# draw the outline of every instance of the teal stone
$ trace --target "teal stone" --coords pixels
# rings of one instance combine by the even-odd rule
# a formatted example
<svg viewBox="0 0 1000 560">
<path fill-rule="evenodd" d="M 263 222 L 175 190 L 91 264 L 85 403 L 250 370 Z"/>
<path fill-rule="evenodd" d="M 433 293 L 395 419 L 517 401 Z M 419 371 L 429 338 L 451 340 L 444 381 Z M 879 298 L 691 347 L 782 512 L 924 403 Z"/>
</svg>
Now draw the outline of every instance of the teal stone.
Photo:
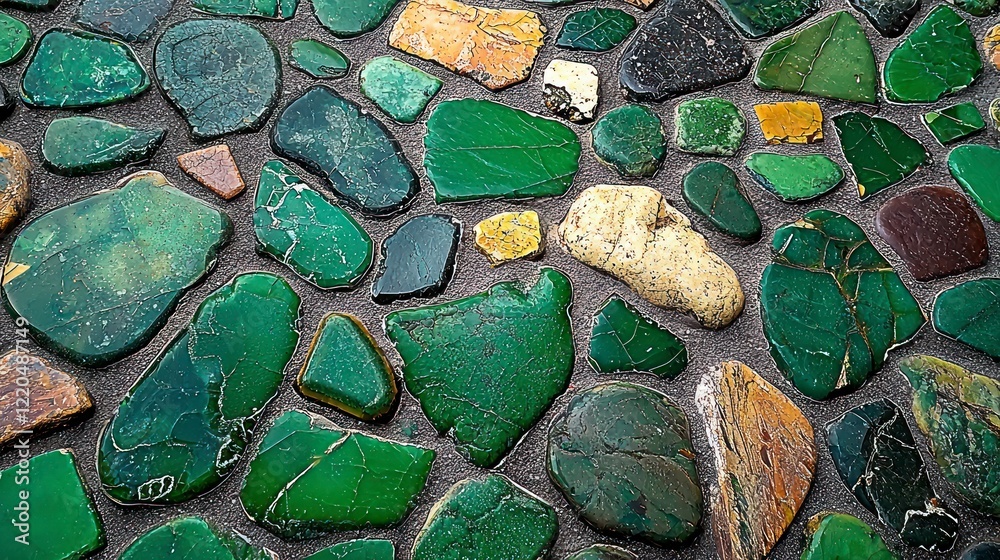
<svg viewBox="0 0 1000 560">
<path fill-rule="evenodd" d="M 0 13 L 0 67 L 12 64 L 20 60 L 27 52 L 31 44 L 33 36 L 31 31 L 26 23 L 5 13 Z"/>
<path fill-rule="evenodd" d="M 987 216 L 995 221 L 1000 221 L 1000 166 L 1000 151 L 992 147 L 978 144 L 969 144 L 956 147 L 948 154 L 948 167 L 951 175 Z"/>
<path fill-rule="evenodd" d="M 632 178 L 653 177 L 666 155 L 666 143 L 661 120 L 651 109 L 640 105 L 626 105 L 611 110 L 598 120 L 591 132 L 593 150 L 598 160 L 616 170 L 621 177 Z"/>
<path fill-rule="evenodd" d="M 277 555 L 265 548 L 254 546 L 243 535 L 224 529 L 218 528 L 199 517 L 180 517 L 152 529 L 140 536 L 123 551 L 117 560 L 277 560 Z"/>
<path fill-rule="evenodd" d="M 144 346 L 161 328 L 183 294 L 202 279 L 214 265 L 218 249 L 229 240 L 233 228 L 229 216 L 174 188 L 158 172 L 146 171 L 125 178 L 117 188 L 100 192 L 46 213 L 27 224 L 14 241 L 3 271 L 2 296 L 10 314 L 24 323 L 38 343 L 79 364 L 97 367 L 119 360 Z"/>
<path fill-rule="evenodd" d="M 193 8 L 197 11 L 212 15 L 235 16 L 253 17 L 277 20 L 285 20 L 293 17 L 297 9 L 299 0 L 193 0 Z"/>
<path fill-rule="evenodd" d="M 636 18 L 624 11 L 617 9 L 600 7 L 571 13 L 565 20 L 556 41 L 556 45 L 568 49 L 591 52 L 604 52 L 613 49 L 622 43 L 637 26 Z"/>
<path fill-rule="evenodd" d="M 791 27 L 817 13 L 821 6 L 820 0 L 721 0 L 720 2 L 737 29 L 750 39 L 756 39 L 773 35 Z"/>
<path fill-rule="evenodd" d="M 395 560 L 395 549 L 391 541 L 376 539 L 358 539 L 339 543 L 308 556 L 303 560 Z"/>
<path fill-rule="evenodd" d="M 0 0 L 0 6 L 5 7 L 9 7 L 29 11 L 50 11 L 55 9 L 59 4 L 61 0 Z"/>
<path fill-rule="evenodd" d="M 402 61 L 390 56 L 372 58 L 362 69 L 360 75 L 360 88 L 363 95 L 374 103 L 379 109 L 398 122 L 405 123 L 413 123 L 421 115 L 428 104 L 439 92 L 443 84 L 442 80 Z"/>
<path fill-rule="evenodd" d="M 453 274 L 455 260 L 461 236 L 461 224 L 451 216 L 442 214 L 428 214 L 411 218 L 383 240 L 381 251 L 382 257 L 371 290 L 372 298 L 376 303 L 385 304 L 399 300 L 417 297 L 428 298 L 440 295 L 445 289 Z"/>
<path fill-rule="evenodd" d="M 344 39 L 358 36 L 376 29 L 388 16 L 399 0 L 313 0 L 314 13 L 318 21 L 337 38 Z"/>
<path fill-rule="evenodd" d="M 165 140 L 167 131 L 161 128 L 135 128 L 109 121 L 90 117 L 70 117 L 53 120 L 46 129 L 42 142 L 42 157 L 45 164 L 57 174 L 73 176 L 119 168 L 131 163 L 145 161 L 151 158 Z"/>
<path fill-rule="evenodd" d="M 859 196 L 863 200 L 901 181 L 912 174 L 930 159 L 930 155 L 919 141 L 908 134 L 892 121 L 879 117 L 873 117 L 861 112 L 847 112 L 834 117 L 834 123 L 839 135 L 841 147 L 847 161 L 855 175 Z"/>
<path fill-rule="evenodd" d="M 73 20 L 77 24 L 88 30 L 120 39 L 127 42 L 145 42 L 152 38 L 157 28 L 166 18 L 175 0 L 83 0 Z"/>
<path fill-rule="evenodd" d="M 292 67 L 300 70 L 317 79 L 336 79 L 344 76 L 350 71 L 350 61 L 342 52 L 335 48 L 319 41 L 311 39 L 301 39 L 292 42 L 289 48 L 290 59 L 289 63 Z"/>
<path fill-rule="evenodd" d="M 961 283 L 940 293 L 935 299 L 932 314 L 932 322 L 936 331 L 985 353 L 995 359 L 1000 360 L 1000 338 L 996 337 L 1000 329 L 1000 279 L 992 278 L 982 278 Z"/>
<path fill-rule="evenodd" d="M 669 331 L 648 318 L 618 296 L 612 296 L 606 300 L 593 318 L 589 346 L 588 363 L 599 373 L 647 372 L 665 379 L 673 379 L 685 369 L 688 363 L 688 353 L 683 341 Z"/>
<path fill-rule="evenodd" d="M 638 560 L 638 557 L 624 549 L 609 545 L 595 545 L 578 551 L 566 557 L 566 560 Z"/>
<path fill-rule="evenodd" d="M 750 202 L 740 189 L 739 180 L 734 171 L 724 164 L 716 162 L 705 162 L 695 166 L 683 178 L 682 196 L 690 208 L 703 217 L 718 230 L 745 242 L 752 242 L 759 239 L 762 231 L 760 218 Z"/>
<path fill-rule="evenodd" d="M 966 102 L 936 111 L 925 113 L 922 117 L 922 121 L 938 142 L 943 145 L 966 138 L 986 128 L 985 121 L 975 104 L 971 102 Z"/>
<path fill-rule="evenodd" d="M 746 160 L 745 166 L 749 174 L 759 185 L 782 201 L 795 203 L 811 200 L 824 194 L 837 187 L 844 179 L 844 172 L 840 165 L 827 156 L 820 154 L 790 155 L 756 152 Z"/>
</svg>

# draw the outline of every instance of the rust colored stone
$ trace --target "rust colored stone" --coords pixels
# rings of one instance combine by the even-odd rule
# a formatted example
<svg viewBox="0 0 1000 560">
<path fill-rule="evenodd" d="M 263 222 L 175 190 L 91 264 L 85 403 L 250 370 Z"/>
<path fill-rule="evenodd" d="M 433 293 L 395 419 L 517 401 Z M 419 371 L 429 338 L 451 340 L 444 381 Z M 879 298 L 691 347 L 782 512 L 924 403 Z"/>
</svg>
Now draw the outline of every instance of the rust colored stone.
<svg viewBox="0 0 1000 560">
<path fill-rule="evenodd" d="M 225 200 L 229 200 L 240 194 L 245 188 L 244 181 L 228 146 L 221 144 L 178 155 L 178 164 L 184 172 Z"/>
<path fill-rule="evenodd" d="M 54 429 L 90 409 L 93 403 L 85 387 L 73 376 L 53 368 L 48 361 L 23 352 L 11 351 L 0 357 L 0 447 L 17 437 L 19 431 L 31 431 L 36 434 Z"/>
<path fill-rule="evenodd" d="M 30 177 L 31 163 L 23 147 L 15 141 L 0 139 L 0 199 L 0 236 L 9 232 L 29 210 L 31 202 Z"/>
<path fill-rule="evenodd" d="M 822 129 L 823 117 L 820 106 L 816 102 L 798 101 L 755 105 L 754 110 L 766 141 L 770 144 L 808 144 L 818 142 L 824 138 Z"/>
<path fill-rule="evenodd" d="M 1000 69 L 1000 25 L 996 25 L 988 30 L 985 35 L 982 45 L 985 53 L 985 57 L 996 69 Z"/>
</svg>

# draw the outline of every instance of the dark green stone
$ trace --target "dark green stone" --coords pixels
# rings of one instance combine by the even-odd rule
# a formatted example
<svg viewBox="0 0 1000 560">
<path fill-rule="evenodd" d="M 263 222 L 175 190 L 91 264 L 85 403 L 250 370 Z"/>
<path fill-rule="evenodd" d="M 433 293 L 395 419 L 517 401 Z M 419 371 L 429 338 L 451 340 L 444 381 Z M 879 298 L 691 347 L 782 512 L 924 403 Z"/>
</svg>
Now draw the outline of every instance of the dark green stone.
<svg viewBox="0 0 1000 560">
<path fill-rule="evenodd" d="M 50 11 L 55 9 L 61 1 L 59 0 L 0 0 L 0 7 L 7 7 L 30 11 Z"/>
<path fill-rule="evenodd" d="M 32 41 L 32 32 L 26 23 L 5 13 L 0 13 L 0 66 L 10 65 L 20 60 L 27 53 Z"/>
<path fill-rule="evenodd" d="M 0 83 L 0 122 L 1 122 L 12 114 L 16 105 L 16 96 L 11 94 L 3 83 Z"/>
<path fill-rule="evenodd" d="M 950 2 L 958 8 L 976 17 L 983 17 L 990 16 L 996 13 L 997 9 L 1000 4 L 997 0 L 950 0 Z"/>
<path fill-rule="evenodd" d="M 1000 221 L 1000 181 L 996 181 L 1000 173 L 1000 151 L 992 147 L 978 144 L 969 144 L 953 148 L 948 157 L 948 167 L 952 176 L 988 217 L 995 221 Z"/>
<path fill-rule="evenodd" d="M 755 152 L 746 160 L 745 165 L 750 176 L 766 190 L 783 202 L 800 202 L 810 200 L 822 195 L 837 187 L 844 180 L 844 173 L 841 167 L 828 156 L 820 154 L 794 155 L 786 155 L 771 153 Z"/>
<path fill-rule="evenodd" d="M 884 37 L 892 38 L 897 37 L 903 33 L 920 8 L 921 0 L 850 0 L 850 5 L 863 14 L 877 31 Z"/>
<path fill-rule="evenodd" d="M 271 146 L 277 153 L 301 164 L 311 171 L 324 177 L 335 194 L 345 202 L 366 214 L 382 216 L 394 214 L 408 206 L 419 190 L 419 181 L 399 145 L 383 124 L 355 104 L 326 87 L 317 86 L 308 90 L 288 104 L 278 117 L 271 134 Z"/>
<path fill-rule="evenodd" d="M 983 278 L 965 282 L 941 292 L 934 301 L 932 316 L 934 329 L 939 332 L 983 352 L 1000 361 L 1000 339 L 997 335 L 1000 331 L 1000 279 L 992 278 Z"/>
<path fill-rule="evenodd" d="M 395 560 L 395 549 L 391 541 L 374 539 L 359 539 L 344 542 L 333 545 L 307 557 L 303 560 Z"/>
<path fill-rule="evenodd" d="M 390 56 L 373 58 L 362 68 L 359 79 L 362 94 L 374 103 L 384 112 L 399 123 L 413 123 L 423 112 L 427 105 L 440 90 L 443 84 L 442 80 L 402 61 Z"/>
<path fill-rule="evenodd" d="M 643 315 L 639 311 L 617 296 L 613 296 L 607 299 L 593 318 L 589 346 L 588 363 L 600 373 L 648 372 L 662 378 L 673 379 L 685 369 L 688 363 L 688 353 L 683 341 L 669 331 Z"/>
<path fill-rule="evenodd" d="M 148 89 L 151 83 L 148 75 L 130 47 L 116 40 L 84 32 L 54 27 L 42 35 L 21 80 L 21 98 L 27 105 L 38 107 L 71 109 L 107 105 L 135 98 Z"/>
<path fill-rule="evenodd" d="M 983 130 L 986 126 L 981 114 L 975 104 L 971 102 L 966 102 L 939 110 L 927 113 L 922 116 L 922 120 L 937 141 L 943 145 L 965 138 L 979 131 Z"/>
<path fill-rule="evenodd" d="M 127 164 L 149 160 L 164 141 L 168 131 L 161 128 L 139 129 L 100 119 L 82 116 L 56 119 L 47 127 L 42 142 L 42 156 L 45 164 L 58 174 L 73 176 L 119 168 Z"/>
<path fill-rule="evenodd" d="M 566 560 L 638 560 L 635 555 L 623 549 L 614 546 L 606 545 L 595 545 L 578 551 L 566 557 Z"/>
<path fill-rule="evenodd" d="M 237 533 L 216 527 L 199 517 L 180 517 L 147 531 L 130 544 L 119 556 L 119 560 L 275 560 L 278 556 L 265 548 L 257 547 L 248 542 L 246 538 Z"/>
<path fill-rule="evenodd" d="M 905 132 L 893 122 L 880 117 L 873 117 L 861 112 L 848 112 L 833 117 L 845 158 L 854 173 L 857 184 L 859 196 L 862 200 L 902 181 L 929 160 L 929 155 L 920 142 Z"/>
<path fill-rule="evenodd" d="M 626 105 L 610 111 L 598 120 L 592 130 L 592 147 L 599 161 L 613 168 L 623 177 L 650 177 L 654 175 L 665 157 L 666 149 L 666 141 L 660 119 L 651 109 L 640 105 Z"/>
<path fill-rule="evenodd" d="M 11 316 L 21 317 L 37 342 L 81 365 L 100 366 L 119 360 L 145 345 L 163 325 L 183 294 L 206 275 L 214 264 L 217 250 L 228 241 L 233 228 L 229 216 L 174 188 L 158 172 L 141 172 L 125 179 L 119 188 L 100 192 L 41 215 L 25 227 L 14 241 L 6 263 L 3 278 L 3 297 Z"/>
<path fill-rule="evenodd" d="M 737 28 L 747 37 L 753 39 L 770 36 L 793 26 L 799 22 L 812 16 L 821 8 L 821 0 L 719 0 L 721 4 Z"/>
<path fill-rule="evenodd" d="M 824 512 L 810 518 L 805 528 L 806 544 L 800 560 L 898 560 L 898 556 L 891 551 L 880 536 L 868 524 L 849 514 Z"/>
<path fill-rule="evenodd" d="M 289 63 L 292 67 L 300 70 L 317 79 L 333 79 L 345 76 L 350 71 L 350 61 L 341 51 L 329 45 L 313 39 L 300 39 L 292 42 L 289 48 L 290 59 Z"/>
<path fill-rule="evenodd" d="M 156 77 L 162 91 L 186 120 L 195 139 L 204 140 L 236 132 L 254 131 L 262 127 L 276 106 L 281 88 L 281 68 L 279 54 L 273 43 L 253 25 L 231 19 L 193 19 L 180 22 L 167 28 L 157 41 L 154 56 Z"/>
<path fill-rule="evenodd" d="M 289 19 L 293 17 L 298 7 L 298 0 L 193 0 L 193 7 L 196 11 L 216 15 L 254 17 L 279 20 Z"/>
<path fill-rule="evenodd" d="M 440 295 L 445 289 L 453 274 L 455 259 L 461 235 L 461 225 L 452 216 L 441 214 L 428 214 L 409 219 L 383 241 L 380 253 L 382 257 L 370 292 L 375 303 L 386 304 L 395 301 L 417 297 L 428 298 Z"/>
<path fill-rule="evenodd" d="M 494 466 L 541 417 L 568 385 L 574 362 L 574 347 L 568 311 L 572 301 L 572 288 L 568 277 L 554 269 L 543 268 L 539 279 L 531 289 L 509 282 L 496 284 L 486 292 L 448 303 L 393 312 L 385 318 L 385 331 L 403 360 L 403 375 L 408 391 L 418 400 L 425 414 L 436 429 L 454 439 L 459 453 L 479 467 Z"/>
<path fill-rule="evenodd" d="M 341 39 L 354 37 L 374 30 L 386 19 L 399 0 L 313 0 L 314 13 L 320 24 L 328 30 L 336 37 Z"/>
<path fill-rule="evenodd" d="M 682 196 L 690 208 L 703 217 L 718 230 L 746 242 L 753 242 L 760 238 L 762 226 L 759 216 L 748 199 L 741 191 L 738 178 L 733 170 L 719 162 L 705 162 L 697 165 L 684 176 L 683 181 Z"/>
<path fill-rule="evenodd" d="M 583 519 L 600 531 L 646 541 L 659 546 L 675 545 L 687 541 L 698 529 L 702 513 L 702 498 L 687 418 L 683 411 L 665 395 L 645 387 L 625 382 L 614 382 L 594 387 L 576 394 L 566 411 L 555 419 L 548 437 L 548 471 L 553 482 Z"/>
<path fill-rule="evenodd" d="M 633 16 L 624 11 L 618 9 L 598 7 L 572 13 L 566 18 L 556 41 L 558 46 L 574 50 L 593 52 L 603 52 L 613 49 L 623 42 L 636 27 L 637 21 Z"/>
<path fill-rule="evenodd" d="M 675 122 L 676 132 L 675 138 L 678 148 L 682 151 L 696 154 L 730 156 L 736 154 L 743 142 L 746 131 L 746 120 L 739 108 L 732 102 L 722 98 L 712 97 L 684 101 L 677 106 Z"/>
<path fill-rule="evenodd" d="M 987 542 L 975 545 L 964 551 L 959 560 L 1000 560 L 1000 543 Z"/>
<path fill-rule="evenodd" d="M 115 37 L 127 42 L 144 42 L 152 38 L 157 28 L 166 18 L 175 0 L 83 0 L 74 18 L 74 22 L 84 28 L 94 32 Z"/>
</svg>

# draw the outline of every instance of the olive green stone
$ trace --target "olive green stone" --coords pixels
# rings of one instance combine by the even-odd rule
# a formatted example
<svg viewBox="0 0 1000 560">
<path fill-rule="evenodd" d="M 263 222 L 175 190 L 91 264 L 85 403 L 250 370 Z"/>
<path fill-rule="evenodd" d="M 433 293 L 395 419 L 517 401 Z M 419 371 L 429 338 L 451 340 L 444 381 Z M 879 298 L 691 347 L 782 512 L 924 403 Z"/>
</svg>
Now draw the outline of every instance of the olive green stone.
<svg viewBox="0 0 1000 560">
<path fill-rule="evenodd" d="M 216 15 L 255 17 L 269 19 L 283 20 L 292 18 L 297 10 L 298 0 L 193 0 L 193 7 L 196 11 Z"/>
<path fill-rule="evenodd" d="M 42 143 L 42 156 L 46 165 L 58 174 L 73 176 L 115 169 L 132 163 L 149 160 L 164 141 L 168 131 L 161 128 L 140 129 L 105 120 L 89 117 L 69 117 L 55 120 L 46 128 Z"/>
<path fill-rule="evenodd" d="M 948 167 L 952 176 L 988 217 L 995 221 L 1000 221 L 1000 181 L 996 181 L 1000 173 L 1000 150 L 988 146 L 976 144 L 969 144 L 953 148 L 948 157 Z"/>
<path fill-rule="evenodd" d="M 684 101 L 677 106 L 675 122 L 676 130 L 675 140 L 679 149 L 685 152 L 706 155 L 732 156 L 738 151 L 743 142 L 746 132 L 746 119 L 737 106 L 730 101 L 716 97 Z"/>
<path fill-rule="evenodd" d="M 485 292 L 448 303 L 393 312 L 385 318 L 385 331 L 403 360 L 403 376 L 408 390 L 419 402 L 425 414 L 437 430 L 450 436 L 463 457 L 481 467 L 494 466 L 543 415 L 557 396 L 567 389 L 574 362 L 574 347 L 568 311 L 572 301 L 572 289 L 569 278 L 555 269 L 543 268 L 535 285 L 529 288 L 510 282 L 496 284 Z"/>
<path fill-rule="evenodd" d="M 623 10 L 599 7 L 572 13 L 566 18 L 556 41 L 557 45 L 568 49 L 592 52 L 603 52 L 613 49 L 623 42 L 637 26 L 637 19 Z"/>
<path fill-rule="evenodd" d="M 762 54 L 755 71 L 754 82 L 761 89 L 813 95 L 840 100 L 871 103 L 876 103 L 877 67 L 872 49 L 863 28 L 854 16 L 841 10 L 791 35 L 777 40 L 766 48 Z"/>
<path fill-rule="evenodd" d="M 180 517 L 152 529 L 140 536 L 127 547 L 118 558 L 122 560 L 277 560 L 277 555 L 265 548 L 257 547 L 248 542 L 246 538 L 239 534 L 231 531 L 217 528 L 200 517 Z"/>
<path fill-rule="evenodd" d="M 288 167 L 279 160 L 270 160 L 263 166 L 254 202 L 253 224 L 259 251 L 272 257 L 292 269 L 296 274 L 321 289 L 350 288 L 355 286 L 370 268 L 373 260 L 374 246 L 372 239 L 362 227 L 351 215 L 305 183 Z"/>
<path fill-rule="evenodd" d="M 285 538 L 306 538 L 337 530 L 343 531 L 395 525 L 406 517 L 426 483 L 435 455 L 433 450 L 378 438 L 359 432 L 340 428 L 321 416 L 298 410 L 289 410 L 276 420 L 261 442 L 257 455 L 251 463 L 240 492 L 240 502 L 252 521 Z"/>
<path fill-rule="evenodd" d="M 597 386 L 578 393 L 569 404 L 566 411 L 555 419 L 548 436 L 547 461 L 549 475 L 557 487 L 583 519 L 600 531 L 638 539 L 660 546 L 674 545 L 685 542 L 698 530 L 702 514 L 702 497 L 687 417 L 667 396 L 646 387 L 624 382 L 614 382 Z"/>
<path fill-rule="evenodd" d="M 44 214 L 29 223 L 16 237 L 5 265 L 2 285 L 4 302 L 13 317 L 21 317 L 37 342 L 79 364 L 98 366 L 113 362 L 138 350 L 156 334 L 185 292 L 204 277 L 215 262 L 217 250 L 229 240 L 233 226 L 228 216 L 171 186 L 158 172 L 146 171 L 124 178 L 118 188 L 102 191 Z"/>
<path fill-rule="evenodd" d="M 981 114 L 975 104 L 971 102 L 966 102 L 936 111 L 926 113 L 921 117 L 925 125 L 939 143 L 943 145 L 968 137 L 984 129 L 986 126 Z"/>
<path fill-rule="evenodd" d="M 654 175 L 665 157 L 666 149 L 666 141 L 660 119 L 651 109 L 640 105 L 626 105 L 610 111 L 598 120 L 592 130 L 592 147 L 599 161 L 614 169 L 623 177 L 650 177 Z"/>
<path fill-rule="evenodd" d="M 362 69 L 360 75 L 360 87 L 362 94 L 378 106 L 382 111 L 395 120 L 402 123 L 413 123 L 422 113 L 427 105 L 440 90 L 443 84 L 440 79 L 391 56 L 372 58 Z"/>
<path fill-rule="evenodd" d="M 432 509 L 425 524 L 417 536 L 413 546 L 411 560 L 543 560 L 556 539 L 558 527 L 556 514 L 552 507 L 521 488 L 502 475 L 490 474 L 483 480 L 468 479 L 455 484 Z"/>
<path fill-rule="evenodd" d="M 292 67 L 300 70 L 317 79 L 338 78 L 345 76 L 350 71 L 350 61 L 341 51 L 329 45 L 313 39 L 300 39 L 292 42 L 289 48 L 290 59 L 289 63 Z"/>
<path fill-rule="evenodd" d="M 607 299 L 593 318 L 589 346 L 588 363 L 599 373 L 647 372 L 662 378 L 673 379 L 685 369 L 688 363 L 688 353 L 683 341 L 669 331 L 648 318 L 617 295 Z"/>
<path fill-rule="evenodd" d="M 800 560 L 898 560 L 898 556 L 891 551 L 880 536 L 868 524 L 849 514 L 822 512 L 809 519 L 805 530 L 806 544 Z"/>
<path fill-rule="evenodd" d="M 455 202 L 494 198 L 522 198 L 563 195 L 569 188 L 578 170 L 581 147 L 576 134 L 564 124 L 495 102 L 475 99 L 459 99 L 440 102 L 430 116 L 424 141 L 425 153 L 424 164 L 428 177 L 434 186 L 436 203 Z"/>
<path fill-rule="evenodd" d="M 322 550 L 303 559 L 306 560 L 395 560 L 395 549 L 391 541 L 374 539 L 358 539 L 339 543 Z"/>
<path fill-rule="evenodd" d="M 997 335 L 1000 330 L 1000 279 L 992 278 L 982 278 L 965 282 L 942 292 L 935 298 L 932 315 L 933 325 L 936 331 L 981 351 L 1000 361 L 1000 339 Z"/>
<path fill-rule="evenodd" d="M 128 45 L 113 39 L 85 32 L 59 28 L 47 30 L 40 38 L 21 79 L 21 97 L 26 104 L 36 107 L 83 108 L 107 105 L 135 98 L 150 87 L 150 78 L 132 50 Z"/>
<path fill-rule="evenodd" d="M 0 539 L 4 560 L 70 560 L 84 558 L 105 545 L 104 533 L 99 515 L 80 475 L 72 450 L 60 449 L 34 456 L 21 464 L 16 464 L 0 472 L 0 515 L 4 521 L 0 526 Z"/>
<path fill-rule="evenodd" d="M 26 23 L 5 13 L 0 13 L 0 67 L 15 63 L 25 55 L 32 42 L 32 32 Z"/>
<path fill-rule="evenodd" d="M 341 39 L 354 37 L 374 30 L 386 19 L 399 0 L 313 0 L 314 13 L 320 24 L 328 30 L 336 37 Z"/>
<path fill-rule="evenodd" d="M 901 181 L 913 173 L 922 165 L 928 162 L 930 156 L 920 142 L 905 132 L 893 122 L 880 117 L 873 117 L 861 112 L 848 112 L 833 117 L 845 158 L 855 175 L 859 196 L 863 200 Z"/>
<path fill-rule="evenodd" d="M 746 242 L 752 242 L 759 239 L 762 231 L 762 226 L 759 216 L 748 199 L 741 191 L 738 178 L 733 170 L 720 162 L 705 162 L 697 165 L 684 176 L 683 181 L 682 196 L 690 208 L 706 219 L 718 230 Z"/>
<path fill-rule="evenodd" d="M 60 2 L 60 0 L 0 0 L 0 6 L 5 7 L 10 7 L 23 10 L 32 11 L 52 11 Z"/>
<path fill-rule="evenodd" d="M 926 321 L 920 307 L 891 266 L 877 251 L 860 227 L 845 216 L 821 209 L 809 212 L 799 221 L 780 227 L 775 233 L 772 245 L 774 262 L 765 268 L 760 281 L 760 300 L 764 334 L 778 369 L 806 396 L 820 401 L 860 387 L 871 374 L 881 369 L 889 350 L 910 340 Z"/>
<path fill-rule="evenodd" d="M 566 560 L 638 560 L 635 555 L 623 549 L 614 546 L 606 545 L 594 545 L 585 549 L 576 552 L 566 557 Z"/>
<path fill-rule="evenodd" d="M 801 21 L 810 17 L 820 9 L 821 5 L 820 0 L 719 0 L 721 4 L 737 28 L 747 37 L 753 39 L 770 36 L 789 28 Z"/>
<path fill-rule="evenodd" d="M 760 152 L 755 152 L 746 160 L 745 166 L 751 177 L 762 187 L 780 200 L 786 202 L 800 202 L 810 200 L 820 196 L 837 187 L 844 180 L 844 173 L 841 167 L 826 155 L 819 154 L 797 155 L 788 155 Z"/>
</svg>

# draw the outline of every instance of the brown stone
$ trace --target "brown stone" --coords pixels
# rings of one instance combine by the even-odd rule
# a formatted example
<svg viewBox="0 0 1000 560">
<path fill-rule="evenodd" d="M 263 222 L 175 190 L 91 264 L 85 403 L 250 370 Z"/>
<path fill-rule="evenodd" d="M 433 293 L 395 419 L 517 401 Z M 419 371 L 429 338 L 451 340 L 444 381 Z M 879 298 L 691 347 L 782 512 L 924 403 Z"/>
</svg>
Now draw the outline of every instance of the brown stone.
<svg viewBox="0 0 1000 560">
<path fill-rule="evenodd" d="M 823 141 L 823 115 L 820 107 L 816 102 L 798 101 L 792 102 L 779 102 L 771 104 L 759 104 L 754 106 L 754 110 L 766 141 L 770 144 L 808 144 Z"/>
<path fill-rule="evenodd" d="M 0 235 L 8 233 L 30 209 L 31 200 L 30 181 L 30 172 L 32 165 L 23 147 L 16 142 L 0 138 L 0 183 L 3 187 L 0 193 Z"/>
<path fill-rule="evenodd" d="M 74 377 L 52 367 L 48 361 L 23 352 L 11 351 L 0 357 L 0 446 L 16 438 L 19 431 L 30 431 L 36 433 L 50 431 L 67 422 L 72 418 L 89 410 L 92 406 L 92 401 L 85 387 Z"/>
<path fill-rule="evenodd" d="M 996 25 L 987 31 L 983 40 L 983 48 L 985 53 L 985 57 L 996 69 L 1000 69 L 1000 25 Z"/>
<path fill-rule="evenodd" d="M 643 10 L 649 10 L 658 0 L 626 0 L 624 1 L 633 6 L 637 7 Z"/>
<path fill-rule="evenodd" d="M 984 226 L 974 208 L 963 194 L 949 188 L 928 186 L 913 189 L 891 199 L 880 208 L 875 217 L 876 232 L 897 253 L 916 280 L 925 281 L 960 273 L 985 265 L 990 255 Z"/>
<path fill-rule="evenodd" d="M 221 144 L 178 155 L 178 164 L 184 172 L 225 200 L 229 200 L 240 194 L 245 188 L 244 181 L 228 146 Z"/>
</svg>

